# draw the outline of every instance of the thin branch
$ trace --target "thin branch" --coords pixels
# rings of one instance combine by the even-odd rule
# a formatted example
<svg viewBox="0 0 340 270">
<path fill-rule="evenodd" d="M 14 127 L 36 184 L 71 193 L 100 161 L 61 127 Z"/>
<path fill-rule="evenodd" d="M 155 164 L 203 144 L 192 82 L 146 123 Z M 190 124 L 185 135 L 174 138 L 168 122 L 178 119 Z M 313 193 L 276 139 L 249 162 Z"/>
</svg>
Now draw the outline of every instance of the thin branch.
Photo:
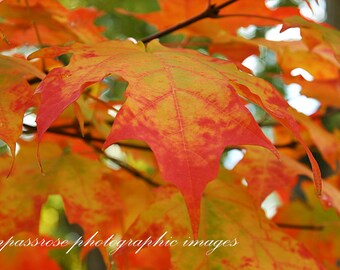
<svg viewBox="0 0 340 270">
<path fill-rule="evenodd" d="M 145 176 L 139 171 L 133 167 L 126 163 L 120 160 L 110 157 L 99 147 L 94 145 L 93 142 L 97 142 L 104 143 L 105 139 L 93 137 L 87 134 L 83 137 L 80 133 L 74 133 L 65 131 L 59 128 L 54 128 L 52 127 L 47 130 L 47 132 L 59 135 L 71 137 L 83 140 L 93 148 L 97 152 L 103 154 L 106 158 L 110 160 L 131 174 L 143 180 L 150 185 L 154 187 L 161 186 L 157 183 L 153 182 L 153 180 Z M 151 151 L 151 149 L 147 147 L 143 146 L 120 143 L 117 143 L 117 145 L 144 150 Z M 24 127 L 30 130 L 36 131 L 36 127 L 34 127 L 24 124 Z"/>
<path fill-rule="evenodd" d="M 96 146 L 92 144 L 89 144 L 91 147 L 99 153 L 103 154 L 105 157 L 106 158 L 110 160 L 119 166 L 123 169 L 127 171 L 131 174 L 143 180 L 148 184 L 154 187 L 159 187 L 160 185 L 144 175 L 139 171 L 137 169 L 122 161 L 109 156 L 104 152 L 103 152 L 101 148 Z"/>
<path fill-rule="evenodd" d="M 139 171 L 133 167 L 124 162 L 114 158 L 110 157 L 109 157 L 106 155 L 104 156 L 118 165 L 123 169 L 127 171 L 134 176 L 143 180 L 148 184 L 154 187 L 159 187 L 160 185 L 144 175 Z"/>
<path fill-rule="evenodd" d="M 304 230 L 314 230 L 319 231 L 324 229 L 324 226 L 320 225 L 302 225 L 292 224 L 280 223 L 276 223 L 277 226 L 283 228 L 293 229 Z"/>
<path fill-rule="evenodd" d="M 64 128 L 56 127 L 51 127 L 45 132 L 58 135 L 70 137 L 78 139 L 85 140 L 89 142 L 93 142 L 104 143 L 106 139 L 90 136 L 92 135 L 87 134 L 86 133 L 84 137 L 79 133 L 70 132 L 63 129 Z M 151 150 L 148 146 L 138 145 L 126 143 L 120 143 L 118 142 L 114 144 L 116 144 L 122 147 L 130 148 L 135 149 L 146 151 L 151 151 Z M 22 125 L 27 129 L 33 132 L 36 132 L 36 127 L 31 126 L 26 124 Z M 67 125 L 66 127 L 72 127 L 68 125 Z M 85 123 L 85 126 L 89 124 Z"/>
<path fill-rule="evenodd" d="M 61 129 L 55 129 L 52 127 L 47 130 L 48 133 L 52 133 L 57 135 L 68 136 L 66 137 L 78 138 L 87 141 L 103 143 L 105 142 L 105 139 L 101 138 L 94 137 L 90 135 L 86 134 L 85 133 L 84 138 L 81 133 L 78 133 L 68 132 Z"/>
<path fill-rule="evenodd" d="M 142 39 L 141 41 L 145 43 L 147 43 L 154 39 L 159 38 L 161 37 L 188 26 L 196 22 L 206 18 L 218 18 L 220 10 L 229 5 L 239 0 L 229 0 L 219 5 L 211 4 L 201 13 L 180 23 L 176 25 L 154 34 Z"/>
</svg>

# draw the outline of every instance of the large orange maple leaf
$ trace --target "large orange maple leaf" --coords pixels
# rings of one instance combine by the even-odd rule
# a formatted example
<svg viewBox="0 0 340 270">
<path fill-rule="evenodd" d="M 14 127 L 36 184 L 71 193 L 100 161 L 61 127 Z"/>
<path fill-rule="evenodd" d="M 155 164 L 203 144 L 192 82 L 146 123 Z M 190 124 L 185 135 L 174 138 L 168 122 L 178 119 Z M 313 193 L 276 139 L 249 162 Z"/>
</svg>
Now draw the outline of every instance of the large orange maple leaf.
<svg viewBox="0 0 340 270">
<path fill-rule="evenodd" d="M 68 52 L 74 52 L 70 63 L 67 67 L 53 69 L 38 87 L 37 91 L 42 93 L 42 101 L 37 118 L 39 140 L 51 124 L 66 107 L 77 99 L 87 86 L 102 79 L 112 73 L 123 77 L 129 84 L 126 94 L 127 100 L 118 114 L 104 148 L 123 139 L 139 139 L 148 143 L 156 156 L 161 173 L 165 180 L 174 184 L 180 189 L 187 203 L 193 228 L 194 235 L 197 235 L 200 212 L 200 202 L 205 185 L 217 176 L 220 156 L 226 146 L 239 145 L 258 145 L 268 148 L 278 156 L 277 151 L 264 135 L 237 92 L 255 102 L 260 102 L 266 110 L 294 132 L 301 142 L 295 122 L 288 112 L 288 105 L 278 93 L 266 82 L 246 73 L 239 71 L 233 63 L 203 55 L 195 51 L 179 49 L 167 49 L 154 40 L 146 48 L 142 43 L 134 44 L 128 41 L 110 41 L 91 45 L 76 44 L 70 47 L 58 48 L 47 48 L 35 53 L 32 57 L 52 57 Z M 317 165 L 312 155 L 308 151 L 315 173 L 316 182 L 320 191 L 320 177 Z"/>
</svg>

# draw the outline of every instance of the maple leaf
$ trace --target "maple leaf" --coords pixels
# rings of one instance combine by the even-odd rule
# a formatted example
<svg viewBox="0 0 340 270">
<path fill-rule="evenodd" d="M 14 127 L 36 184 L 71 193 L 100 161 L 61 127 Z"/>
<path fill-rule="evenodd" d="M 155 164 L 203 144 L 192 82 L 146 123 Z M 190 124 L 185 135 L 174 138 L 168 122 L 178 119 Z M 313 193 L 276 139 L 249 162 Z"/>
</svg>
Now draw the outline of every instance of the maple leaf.
<svg viewBox="0 0 340 270">
<path fill-rule="evenodd" d="M 120 75 L 129 82 L 126 102 L 123 109 L 119 112 L 111 133 L 104 146 L 104 148 L 119 140 L 128 139 L 139 139 L 147 142 L 154 152 L 164 179 L 176 185 L 182 192 L 187 202 L 193 223 L 193 231 L 197 233 L 200 199 L 205 185 L 216 177 L 220 157 L 226 145 L 255 144 L 263 146 L 275 152 L 274 148 L 261 131 L 253 118 L 233 89 L 232 85 L 228 85 L 228 74 L 239 73 L 235 66 L 228 61 L 221 70 L 217 70 L 220 60 L 207 57 L 193 51 L 173 50 L 167 49 L 156 42 L 149 44 L 146 52 L 143 44 L 135 45 L 130 42 L 112 41 L 95 46 L 77 45 L 64 49 L 74 52 L 70 65 L 65 68 L 54 69 L 36 90 L 42 93 L 42 102 L 37 118 L 39 141 L 44 132 L 63 109 L 80 96 L 81 92 L 87 85 L 101 80 L 109 73 Z M 54 49 L 50 48 L 34 54 L 33 56 L 53 54 Z M 65 50 L 56 48 L 57 54 Z M 90 57 L 92 64 L 87 66 Z M 79 80 L 84 83 L 79 86 Z M 194 100 L 195 106 L 190 105 Z M 109 47 L 111 52 L 107 53 Z"/>
<path fill-rule="evenodd" d="M 306 20 L 301 17 L 297 16 L 292 16 L 294 17 L 285 18 L 283 28 L 280 30 L 283 31 L 292 27 L 300 27 L 303 40 L 307 45 L 311 49 L 320 44 L 326 43 L 332 50 L 337 61 L 340 62 L 340 36 L 339 31 L 335 30 L 330 27 L 326 27 Z"/>
<path fill-rule="evenodd" d="M 33 106 L 34 103 L 32 99 L 33 95 L 33 90 L 25 78 L 28 78 L 29 75 L 34 75 L 41 79 L 45 78 L 45 74 L 40 71 L 27 61 L 21 59 L 10 57 L 0 55 L 0 78 L 1 88 L 0 92 L 1 96 L 0 103 L 0 139 L 7 143 L 11 150 L 12 157 L 15 158 L 15 153 L 16 143 L 22 132 L 23 115 L 29 107 Z M 17 99 L 19 95 L 21 99 Z"/>
<path fill-rule="evenodd" d="M 292 189 L 296 184 L 299 176 L 305 176 L 312 179 L 313 173 L 304 165 L 281 152 L 280 160 L 277 159 L 266 149 L 254 146 L 246 146 L 246 154 L 233 170 L 240 177 L 245 178 L 248 184 L 248 190 L 258 205 L 260 205 L 267 196 L 274 191 L 280 191 L 281 197 L 287 197 L 286 194 L 291 194 Z M 340 214 L 340 204 L 339 200 L 340 196 L 339 191 L 327 182 L 323 182 L 323 193 L 320 198 L 326 207 L 333 207 Z"/>
<path fill-rule="evenodd" d="M 44 159 L 45 175 L 41 175 L 36 162 L 34 146 L 21 143 L 21 148 L 14 168 L 9 180 L 0 182 L 0 194 L 2 207 L 0 211 L 1 220 L 0 239 L 7 239 L 11 236 L 23 231 L 37 234 L 38 230 L 40 210 L 49 195 L 58 194 L 62 196 L 69 222 L 81 225 L 84 229 L 86 237 L 98 231 L 103 238 L 108 237 L 113 233 L 122 233 L 122 228 L 132 222 L 147 203 L 148 199 L 153 197 L 143 183 L 136 180 L 128 174 L 119 171 L 113 172 L 100 162 L 85 158 L 77 154 L 66 153 L 55 143 L 43 143 L 41 152 Z M 3 157 L 1 157 L 0 168 L 0 176 L 3 180 L 7 167 Z M 132 207 L 136 199 L 139 206 Z"/>
<path fill-rule="evenodd" d="M 248 99 L 262 108 L 270 115 L 277 120 L 290 131 L 292 132 L 295 137 L 302 145 L 306 152 L 312 167 L 314 179 L 314 183 L 316 187 L 317 194 L 320 195 L 322 192 L 322 183 L 320 169 L 310 150 L 300 135 L 299 128 L 293 116 L 294 115 L 294 111 L 276 90 L 268 83 L 262 80 L 258 80 L 256 77 L 248 76 L 244 73 L 236 74 L 230 74 L 229 77 L 230 81 L 233 81 L 233 85 L 236 85 L 236 91 L 242 96 Z M 241 85 L 236 81 L 242 81 Z"/>
<path fill-rule="evenodd" d="M 245 27 L 251 25 L 273 25 L 278 24 L 279 19 L 299 14 L 299 10 L 297 8 L 289 7 L 280 8 L 275 10 L 271 10 L 265 5 L 265 1 L 261 0 L 244 0 L 240 1 L 236 1 L 229 5 L 225 8 L 220 10 L 218 20 L 205 20 L 179 30 L 186 33 L 206 36 L 214 38 L 214 34 L 218 31 L 226 32 L 227 31 L 235 35 L 237 30 L 241 27 Z M 162 0 L 158 0 L 161 7 L 160 11 L 153 12 L 146 14 L 134 14 L 135 16 L 144 20 L 156 26 L 161 30 L 165 29 L 178 23 L 184 21 L 201 13 L 207 8 L 207 1 L 203 0 L 192 1 L 188 0 L 176 0 L 172 1 Z M 224 0 L 215 0 L 210 3 L 217 6 L 228 2 Z M 261 14 L 262 18 L 256 17 Z M 180 5 L 181 9 L 177 9 Z"/>
<path fill-rule="evenodd" d="M 230 34 L 223 34 L 215 36 L 212 43 L 209 46 L 209 53 L 211 54 L 218 53 L 224 55 L 228 59 L 234 62 L 240 62 L 240 63 L 248 57 L 252 55 L 259 55 L 259 48 L 258 44 L 255 44 L 250 40 L 245 39 L 240 37 L 236 37 Z"/>
<path fill-rule="evenodd" d="M 249 40 L 239 37 L 235 37 L 229 34 L 224 33 L 222 34 L 215 34 L 213 41 L 209 46 L 209 52 L 214 53 L 221 53 L 231 60 L 242 61 L 247 57 L 253 55 L 259 55 L 259 47 L 264 46 L 276 53 L 276 60 L 281 69 L 282 73 L 286 76 L 290 75 L 291 71 L 297 68 L 301 68 L 309 72 L 317 82 L 324 81 L 339 81 L 339 64 L 334 57 L 332 50 L 323 44 L 320 44 L 311 51 L 302 41 L 280 41 L 280 42 L 268 40 L 261 38 L 256 38 Z M 240 48 L 240 51 L 234 52 L 231 50 L 234 48 Z"/>
<path fill-rule="evenodd" d="M 313 76 L 315 80 L 334 80 L 339 79 L 338 67 L 328 60 L 318 54 L 307 51 L 296 51 L 292 52 L 287 50 L 282 52 L 278 54 L 278 62 L 285 73 L 286 72 L 288 74 L 296 68 L 301 68 L 309 72 Z"/>
<path fill-rule="evenodd" d="M 279 223 L 286 223 L 288 220 L 291 224 L 303 226 L 307 224 L 315 228 L 314 230 L 299 230 L 286 228 L 284 231 L 305 245 L 306 248 L 321 262 L 322 262 L 326 269 L 333 270 L 338 269 L 338 265 L 340 245 L 339 215 L 332 209 L 325 210 L 322 204 L 314 197 L 312 186 L 308 183 L 303 183 L 302 188 L 303 192 L 306 196 L 305 201 L 297 200 L 292 201 L 288 204 L 286 204 L 279 208 L 274 220 Z"/>
<path fill-rule="evenodd" d="M 166 232 L 163 240 L 177 240 L 177 245 L 170 247 L 164 253 L 171 253 L 171 267 L 175 269 L 274 269 L 325 269 L 309 253 L 304 246 L 282 232 L 270 221 L 254 207 L 254 202 L 247 192 L 245 187 L 236 184 L 227 179 L 223 180 L 216 180 L 208 185 L 202 200 L 202 214 L 200 230 L 197 241 L 206 241 L 207 245 L 183 246 L 185 240 L 191 241 L 189 219 L 185 217 L 185 209 L 183 201 L 177 192 L 169 187 L 159 189 L 155 201 L 132 225 L 122 239 L 144 240 L 150 237 L 154 242 Z M 126 269 L 123 265 L 135 266 L 134 258 L 139 256 L 134 254 L 139 247 L 123 247 L 115 253 L 113 257 L 121 269 Z M 235 238 L 239 244 L 232 246 L 218 247 L 212 252 L 213 246 L 206 246 L 213 241 L 223 240 L 232 242 Z M 159 269 L 154 264 L 150 269 Z M 152 249 L 152 246 L 141 249 Z M 128 258 L 125 262 L 120 258 Z"/>
<path fill-rule="evenodd" d="M 51 57 L 67 52 L 74 52 L 70 64 L 66 67 L 52 70 L 36 90 L 42 94 L 42 102 L 38 112 L 37 120 L 39 140 L 50 125 L 67 106 L 79 98 L 82 91 L 90 84 L 100 81 L 107 75 L 112 73 L 121 76 L 130 83 L 126 93 L 127 99 L 117 117 L 104 147 L 122 139 L 139 139 L 148 143 L 156 156 L 161 173 L 165 180 L 175 184 L 182 192 L 187 203 L 195 235 L 198 229 L 200 198 L 207 183 L 216 177 L 221 154 L 226 146 L 251 144 L 266 147 L 276 153 L 275 149 L 263 134 L 236 92 L 262 106 L 288 128 L 304 145 L 312 163 L 318 192 L 321 192 L 320 173 L 316 162 L 299 134 L 297 125 L 288 110 L 288 105 L 276 90 L 263 80 L 240 71 L 230 62 L 209 57 L 190 50 L 167 49 L 154 40 L 146 48 L 140 43 L 136 45 L 129 42 L 110 41 L 91 46 L 76 44 L 71 47 L 58 48 L 47 48 L 35 53 L 30 57 Z M 195 106 L 190 105 L 193 101 Z"/>
<path fill-rule="evenodd" d="M 6 49 L 26 44 L 63 44 L 70 41 L 87 42 L 98 42 L 106 39 L 100 35 L 99 28 L 92 23 L 95 18 L 99 16 L 99 11 L 83 8 L 75 10 L 68 10 L 56 1 L 30 1 L 29 8 L 24 1 L 6 1 L 0 4 L 0 15 L 3 19 L 0 24 L 2 34 L 9 42 L 0 43 L 0 49 Z"/>
<path fill-rule="evenodd" d="M 280 160 L 273 158 L 270 152 L 255 146 L 249 146 L 244 149 L 246 149 L 246 153 L 242 160 L 237 164 L 233 171 L 246 179 L 248 184 L 248 191 L 252 194 L 258 205 L 260 205 L 267 196 L 272 192 L 278 189 L 283 188 L 290 190 L 296 183 L 298 175 L 305 175 L 309 177 L 313 177 L 311 171 L 297 161 L 282 154 Z"/>
<path fill-rule="evenodd" d="M 328 132 L 319 124 L 315 122 L 305 115 L 294 110 L 292 110 L 292 114 L 294 115 L 295 119 L 299 121 L 301 125 L 307 129 L 309 134 L 313 141 L 320 151 L 323 157 L 334 170 L 336 169 L 336 164 L 339 159 L 340 155 L 340 140 L 338 139 L 332 134 Z"/>
</svg>

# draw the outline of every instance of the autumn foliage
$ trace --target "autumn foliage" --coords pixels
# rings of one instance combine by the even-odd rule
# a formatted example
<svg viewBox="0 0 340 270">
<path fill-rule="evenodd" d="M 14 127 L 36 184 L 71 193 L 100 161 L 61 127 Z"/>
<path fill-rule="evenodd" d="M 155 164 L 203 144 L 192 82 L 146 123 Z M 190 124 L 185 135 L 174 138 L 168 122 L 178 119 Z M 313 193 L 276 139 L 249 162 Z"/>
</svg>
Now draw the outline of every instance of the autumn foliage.
<svg viewBox="0 0 340 270">
<path fill-rule="evenodd" d="M 318 1 L 276 1 L 275 6 L 264 0 L 195 1 L 183 0 L 72 1 L 68 0 L 25 1 L 3 0 L 0 4 L 0 177 L 0 269 L 96 269 L 338 269 L 340 260 L 340 187 L 339 168 L 340 146 L 340 90 L 339 85 L 340 33 L 330 25 L 316 22 L 301 15 L 301 8 L 316 13 Z M 318 104 L 311 113 L 297 107 L 293 100 L 298 96 Z M 280 40 L 269 37 L 273 30 L 279 36 L 298 31 L 300 35 Z M 130 244 L 119 246 L 103 245 L 105 239 L 115 242 L 131 239 Z M 274 203 L 275 212 L 269 215 L 267 202 Z M 96 238 L 98 245 L 83 245 Z"/>
</svg>

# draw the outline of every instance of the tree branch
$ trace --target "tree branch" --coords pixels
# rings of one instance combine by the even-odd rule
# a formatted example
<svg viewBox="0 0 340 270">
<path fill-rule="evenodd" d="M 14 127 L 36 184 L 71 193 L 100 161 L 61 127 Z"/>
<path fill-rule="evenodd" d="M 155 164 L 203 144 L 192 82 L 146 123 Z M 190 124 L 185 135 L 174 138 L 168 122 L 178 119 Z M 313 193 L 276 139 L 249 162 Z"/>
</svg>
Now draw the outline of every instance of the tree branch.
<svg viewBox="0 0 340 270">
<path fill-rule="evenodd" d="M 86 133 L 84 137 L 80 132 L 74 133 L 76 132 L 70 132 L 63 129 L 65 128 L 57 126 L 59 127 L 51 127 L 45 132 L 58 135 L 70 137 L 83 140 L 90 142 L 94 142 L 103 143 L 105 142 L 105 139 L 91 136 L 91 135 Z M 114 143 L 116 144 L 123 147 L 142 150 L 147 151 L 151 151 L 151 149 L 147 146 L 133 144 L 125 143 L 121 143 L 117 142 L 119 143 Z M 26 124 L 23 124 L 23 127 L 33 132 L 36 132 L 37 128 Z M 75 126 L 68 125 L 64 127 L 71 128 Z M 88 123 L 85 123 L 85 126 L 88 126 Z"/>
<path fill-rule="evenodd" d="M 159 187 L 160 185 L 144 175 L 139 171 L 133 167 L 126 163 L 122 161 L 109 156 L 104 152 L 103 152 L 101 148 L 94 145 L 90 143 L 89 145 L 95 150 L 99 153 L 103 154 L 105 158 L 109 159 L 110 160 L 119 166 L 123 169 L 127 171 L 131 174 L 143 180 L 148 184 L 154 187 Z"/>
<path fill-rule="evenodd" d="M 156 183 L 151 179 L 145 176 L 139 171 L 133 167 L 126 163 L 120 160 L 110 157 L 99 147 L 93 144 L 93 142 L 97 142 L 104 143 L 105 139 L 93 137 L 88 134 L 83 137 L 80 133 L 76 133 L 68 132 L 58 127 L 50 127 L 47 132 L 59 135 L 71 137 L 83 140 L 89 145 L 97 152 L 103 154 L 106 158 L 110 160 L 131 174 L 143 180 L 148 184 L 154 187 L 161 186 L 157 183 Z M 150 147 L 121 143 L 117 143 L 117 145 L 144 150 L 151 151 Z M 36 127 L 28 126 L 30 125 L 22 124 L 25 128 L 32 131 L 36 131 Z"/>
<path fill-rule="evenodd" d="M 175 31 L 183 28 L 203 19 L 208 18 L 219 18 L 219 14 L 220 10 L 229 5 L 239 0 L 229 0 L 219 5 L 211 4 L 201 13 L 180 23 L 176 25 L 159 32 L 156 33 L 145 38 L 141 39 L 142 42 L 147 43 L 154 39 L 162 37 Z"/>
</svg>

